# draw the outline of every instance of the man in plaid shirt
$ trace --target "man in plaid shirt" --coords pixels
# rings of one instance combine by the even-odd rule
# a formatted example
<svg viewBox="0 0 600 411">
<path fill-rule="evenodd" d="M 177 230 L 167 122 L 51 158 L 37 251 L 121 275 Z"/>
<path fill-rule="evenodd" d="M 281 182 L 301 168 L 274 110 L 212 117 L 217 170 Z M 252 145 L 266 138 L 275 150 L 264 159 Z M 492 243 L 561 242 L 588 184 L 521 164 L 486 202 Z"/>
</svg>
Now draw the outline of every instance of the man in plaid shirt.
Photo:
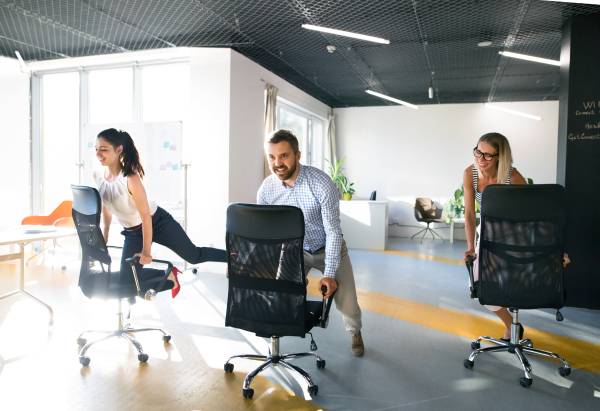
<svg viewBox="0 0 600 411">
<path fill-rule="evenodd" d="M 273 174 L 265 179 L 257 195 L 257 204 L 271 204 L 297 206 L 303 211 L 305 222 L 304 255 L 304 263 L 307 273 L 313 267 L 324 275 L 318 284 L 319 290 L 323 285 L 327 287 L 326 299 L 337 289 L 334 300 L 337 308 L 343 315 L 346 331 L 351 334 L 351 352 L 358 357 L 364 355 L 364 346 L 361 334 L 361 310 L 358 304 L 352 267 L 345 242 L 342 236 L 339 215 L 339 192 L 336 185 L 327 174 L 315 167 L 300 164 L 301 155 L 297 139 L 291 131 L 280 129 L 270 134 L 265 145 L 269 166 Z"/>
</svg>

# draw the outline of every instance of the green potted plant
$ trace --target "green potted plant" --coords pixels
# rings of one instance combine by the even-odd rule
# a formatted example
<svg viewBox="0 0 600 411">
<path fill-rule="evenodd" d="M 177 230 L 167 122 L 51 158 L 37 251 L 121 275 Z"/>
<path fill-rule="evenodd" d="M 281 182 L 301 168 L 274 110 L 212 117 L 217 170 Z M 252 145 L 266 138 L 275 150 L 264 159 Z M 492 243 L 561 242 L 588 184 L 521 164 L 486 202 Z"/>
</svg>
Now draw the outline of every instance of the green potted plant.
<svg viewBox="0 0 600 411">
<path fill-rule="evenodd" d="M 454 219 L 459 219 L 463 218 L 465 213 L 464 198 L 464 186 L 461 182 L 460 188 L 454 192 L 454 198 L 447 201 L 444 206 L 443 213 L 447 216 L 445 221 L 447 225 L 450 225 Z M 475 212 L 479 214 L 480 210 L 479 205 L 475 199 Z"/>
<path fill-rule="evenodd" d="M 355 191 L 352 187 L 355 183 L 349 183 L 349 182 L 347 178 L 348 177 L 342 176 L 340 184 L 341 189 L 344 200 L 348 201 L 352 200 L 351 199 L 353 195 L 354 197 Z"/>
<path fill-rule="evenodd" d="M 344 199 L 345 200 L 349 201 L 355 193 L 355 191 L 352 187 L 355 183 L 349 183 L 346 176 L 342 173 L 342 165 L 346 157 L 342 158 L 344 159 L 335 162 L 335 165 L 325 158 L 324 159 L 329 165 L 328 169 L 328 173 L 332 179 L 339 187 Z"/>
</svg>

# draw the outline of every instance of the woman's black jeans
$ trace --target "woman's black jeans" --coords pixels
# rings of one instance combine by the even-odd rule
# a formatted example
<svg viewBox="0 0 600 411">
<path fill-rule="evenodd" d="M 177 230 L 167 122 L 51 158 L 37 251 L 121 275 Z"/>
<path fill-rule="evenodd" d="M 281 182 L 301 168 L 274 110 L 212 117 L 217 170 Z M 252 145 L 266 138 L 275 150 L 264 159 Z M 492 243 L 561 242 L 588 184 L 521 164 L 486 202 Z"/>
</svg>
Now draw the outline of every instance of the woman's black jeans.
<svg viewBox="0 0 600 411">
<path fill-rule="evenodd" d="M 168 248 L 190 264 L 197 264 L 208 261 L 221 262 L 226 262 L 226 250 L 204 247 L 196 247 L 178 222 L 166 211 L 159 206 L 152 218 L 153 237 L 152 241 Z M 131 267 L 125 260 L 142 251 L 143 245 L 143 234 L 142 225 L 125 229 L 120 233 L 125 236 L 120 269 L 120 284 L 135 283 Z M 145 268 L 137 262 L 135 268 L 140 282 L 159 276 L 164 275 L 164 270 Z M 168 287 L 169 281 L 163 289 L 171 288 L 174 284 Z"/>
</svg>

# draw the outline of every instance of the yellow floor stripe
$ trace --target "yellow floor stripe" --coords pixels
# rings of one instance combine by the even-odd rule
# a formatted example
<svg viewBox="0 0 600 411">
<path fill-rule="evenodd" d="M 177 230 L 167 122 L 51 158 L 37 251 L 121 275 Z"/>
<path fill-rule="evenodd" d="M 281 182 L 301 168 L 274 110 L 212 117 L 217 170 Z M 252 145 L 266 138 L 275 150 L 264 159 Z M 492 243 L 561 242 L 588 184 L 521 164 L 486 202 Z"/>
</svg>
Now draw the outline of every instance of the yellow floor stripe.
<svg viewBox="0 0 600 411">
<path fill-rule="evenodd" d="M 409 252 L 397 250 L 387 250 L 383 251 L 373 250 L 368 250 L 370 251 L 401 256 L 406 257 L 438 262 L 462 266 L 466 265 L 463 260 L 452 259 L 448 258 L 432 256 L 423 254 Z"/>
<path fill-rule="evenodd" d="M 505 328 L 501 322 L 453 310 L 413 301 L 385 294 L 357 288 L 358 301 L 362 309 L 463 337 L 474 340 L 483 335 L 490 336 L 501 336 Z M 564 357 L 572 367 L 600 374 L 600 345 L 595 344 L 536 330 L 526 327 L 525 337 L 532 339 L 535 348 L 554 352 Z M 310 281 L 308 288 L 308 294 L 321 297 L 317 285 L 318 281 Z"/>
</svg>

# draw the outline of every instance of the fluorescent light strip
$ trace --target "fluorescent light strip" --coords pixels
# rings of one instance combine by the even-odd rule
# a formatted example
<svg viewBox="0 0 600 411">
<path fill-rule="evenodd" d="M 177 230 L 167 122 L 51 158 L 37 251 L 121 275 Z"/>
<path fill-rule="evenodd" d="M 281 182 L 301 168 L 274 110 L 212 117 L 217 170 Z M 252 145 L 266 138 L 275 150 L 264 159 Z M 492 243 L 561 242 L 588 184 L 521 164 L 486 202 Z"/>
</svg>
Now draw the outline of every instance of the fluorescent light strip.
<svg viewBox="0 0 600 411">
<path fill-rule="evenodd" d="M 484 106 L 488 108 L 506 112 L 509 113 L 525 117 L 539 121 L 543 119 L 540 117 L 528 114 L 513 110 L 508 109 L 487 103 L 484 103 Z"/>
<path fill-rule="evenodd" d="M 499 51 L 499 54 L 509 57 L 525 60 L 537 62 L 556 66 L 560 66 L 560 61 L 553 60 L 536 57 L 511 52 L 503 51 Z"/>
<path fill-rule="evenodd" d="M 580 3 L 587 4 L 600 5 L 600 0 L 544 0 L 547 1 L 561 2 L 574 3 Z"/>
<path fill-rule="evenodd" d="M 367 93 L 387 100 L 403 105 L 407 106 L 414 109 L 418 109 L 418 106 L 411 104 L 395 98 L 379 93 L 375 92 L 371 90 L 366 90 Z"/>
<path fill-rule="evenodd" d="M 391 42 L 385 39 L 354 33 L 345 31 L 328 28 L 306 24 L 302 24 L 302 27 L 307 29 L 338 35 L 350 37 L 363 40 L 384 44 L 388 44 Z"/>
</svg>

